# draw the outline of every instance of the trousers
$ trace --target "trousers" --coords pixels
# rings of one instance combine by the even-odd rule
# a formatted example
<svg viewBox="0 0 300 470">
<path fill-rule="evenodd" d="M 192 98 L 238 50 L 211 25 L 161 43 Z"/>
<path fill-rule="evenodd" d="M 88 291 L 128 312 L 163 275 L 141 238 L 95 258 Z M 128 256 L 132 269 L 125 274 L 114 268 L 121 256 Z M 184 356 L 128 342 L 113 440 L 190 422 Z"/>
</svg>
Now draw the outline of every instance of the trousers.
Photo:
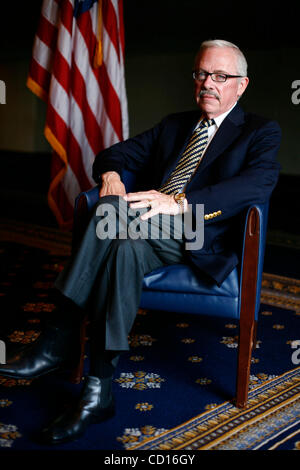
<svg viewBox="0 0 300 470">
<path fill-rule="evenodd" d="M 166 224 L 166 218 L 160 214 L 150 218 L 146 221 L 141 221 L 137 215 L 123 198 L 116 196 L 106 196 L 101 198 L 94 209 L 83 237 L 78 247 L 72 254 L 67 263 L 55 282 L 55 286 L 65 296 L 69 298 L 77 305 L 87 311 L 90 317 L 92 335 L 102 344 L 104 350 L 122 351 L 129 349 L 128 336 L 133 325 L 138 309 L 140 301 L 144 276 L 150 272 L 164 265 L 182 263 L 184 257 L 183 238 L 180 234 L 180 219 L 176 220 L 177 216 L 168 216 L 170 224 Z M 139 209 L 140 214 L 148 209 Z M 100 226 L 108 231 L 99 230 Z"/>
</svg>

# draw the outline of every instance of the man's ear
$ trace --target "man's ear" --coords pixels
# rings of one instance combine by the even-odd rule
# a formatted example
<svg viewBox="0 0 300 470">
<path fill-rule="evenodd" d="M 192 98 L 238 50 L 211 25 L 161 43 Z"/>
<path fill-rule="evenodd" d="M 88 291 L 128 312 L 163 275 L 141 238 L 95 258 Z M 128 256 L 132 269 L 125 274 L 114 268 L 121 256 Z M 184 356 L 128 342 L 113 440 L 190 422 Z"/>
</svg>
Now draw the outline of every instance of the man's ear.
<svg viewBox="0 0 300 470">
<path fill-rule="evenodd" d="M 237 93 L 238 98 L 240 98 L 246 89 L 248 85 L 249 81 L 249 78 L 247 77 L 243 77 L 240 81 L 238 91 L 238 95 Z"/>
</svg>

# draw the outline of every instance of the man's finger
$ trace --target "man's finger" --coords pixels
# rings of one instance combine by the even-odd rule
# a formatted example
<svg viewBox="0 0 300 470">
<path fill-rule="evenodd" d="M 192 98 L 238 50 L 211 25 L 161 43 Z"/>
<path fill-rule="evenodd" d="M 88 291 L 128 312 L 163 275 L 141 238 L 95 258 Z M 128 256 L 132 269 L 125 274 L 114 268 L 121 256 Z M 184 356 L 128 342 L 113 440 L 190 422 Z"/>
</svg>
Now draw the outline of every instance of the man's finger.
<svg viewBox="0 0 300 470">
<path fill-rule="evenodd" d="M 149 192 L 137 192 L 135 193 L 127 193 L 126 198 L 127 201 L 133 201 L 148 200 L 150 196 L 153 197 L 153 196 L 154 195 Z"/>
<path fill-rule="evenodd" d="M 140 219 L 144 221 L 147 220 L 160 212 L 159 211 L 157 208 L 153 208 L 151 209 L 144 214 L 143 213 L 140 217 Z"/>
<path fill-rule="evenodd" d="M 149 201 L 150 200 L 144 200 L 146 201 L 142 201 L 134 202 L 130 204 L 130 208 L 136 209 L 134 208 L 140 208 L 151 207 L 151 205 Z"/>
</svg>

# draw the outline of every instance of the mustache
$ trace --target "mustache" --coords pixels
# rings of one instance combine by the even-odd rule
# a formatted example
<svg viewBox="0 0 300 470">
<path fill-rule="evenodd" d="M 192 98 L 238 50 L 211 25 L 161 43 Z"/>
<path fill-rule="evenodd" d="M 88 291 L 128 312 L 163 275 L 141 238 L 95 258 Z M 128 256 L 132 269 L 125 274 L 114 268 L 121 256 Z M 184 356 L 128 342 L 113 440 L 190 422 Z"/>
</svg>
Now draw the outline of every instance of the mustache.
<svg viewBox="0 0 300 470">
<path fill-rule="evenodd" d="M 215 91 L 211 90 L 202 90 L 198 93 L 198 97 L 201 98 L 202 96 L 209 95 L 213 96 L 219 100 L 220 100 L 220 96 Z"/>
</svg>

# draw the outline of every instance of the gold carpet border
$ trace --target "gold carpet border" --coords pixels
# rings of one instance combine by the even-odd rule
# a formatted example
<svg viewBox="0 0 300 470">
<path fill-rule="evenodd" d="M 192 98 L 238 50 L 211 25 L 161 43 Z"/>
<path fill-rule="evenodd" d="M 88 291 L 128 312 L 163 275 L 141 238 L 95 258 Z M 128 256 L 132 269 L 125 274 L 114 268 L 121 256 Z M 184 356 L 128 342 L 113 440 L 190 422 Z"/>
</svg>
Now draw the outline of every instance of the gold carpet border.
<svg viewBox="0 0 300 470">
<path fill-rule="evenodd" d="M 264 416 L 264 413 L 260 414 L 252 419 L 250 419 L 239 425 L 234 429 L 234 432 L 244 428 L 244 427 L 249 425 L 249 423 L 256 422 L 259 418 Z M 257 403 L 257 399 L 249 399 L 249 405 L 253 404 L 254 405 L 251 409 L 251 413 L 260 409 L 261 409 L 262 405 L 261 403 Z M 249 406 L 243 410 L 240 410 L 239 417 L 245 416 L 249 415 L 250 406 Z M 232 420 L 230 419 L 223 421 L 218 425 L 214 428 L 214 432 L 230 422 Z M 269 398 L 268 395 L 265 401 L 264 400 L 263 406 L 266 406 L 267 402 L 272 402 L 274 399 L 273 392 Z M 231 432 L 223 434 L 218 440 L 217 438 L 214 444 L 219 441 L 226 437 L 231 435 Z M 275 396 L 277 397 L 284 395 L 288 392 L 294 389 L 293 385 L 292 387 Z M 207 435 L 212 432 L 210 430 L 206 432 L 208 433 L 204 433 L 202 437 Z M 209 448 L 210 445 L 202 447 L 204 449 Z M 193 438 L 189 443 L 190 444 L 193 442 Z M 262 396 L 266 397 L 265 392 Z M 269 410 L 265 412 L 269 414 Z M 259 386 L 255 388 L 260 388 Z M 194 439 L 194 440 L 199 439 L 198 438 Z"/>
<path fill-rule="evenodd" d="M 279 275 L 272 274 L 268 273 L 263 273 L 262 287 L 261 294 L 261 302 L 269 305 L 287 309 L 290 310 L 295 310 L 296 313 L 300 313 L 300 280 Z"/>
<path fill-rule="evenodd" d="M 143 450 L 147 449 L 158 450 L 178 450 L 182 449 L 189 450 L 205 450 L 214 447 L 222 441 L 226 440 L 235 435 L 244 427 L 255 424 L 259 421 L 263 420 L 266 416 L 278 411 L 283 407 L 289 406 L 300 399 L 300 366 L 264 383 L 259 386 L 252 389 L 249 393 L 248 406 L 244 409 L 238 409 L 230 402 L 225 402 L 208 411 L 204 412 L 188 421 L 163 433 L 158 436 L 148 439 L 129 450 Z M 220 436 L 215 435 L 219 432 Z M 198 441 L 199 445 L 195 445 Z"/>
<path fill-rule="evenodd" d="M 286 403 L 279 408 L 281 409 L 274 410 L 258 419 L 246 424 L 243 428 L 236 430 L 238 431 L 229 436 L 225 436 L 225 438 L 219 442 L 208 447 L 207 450 L 257 450 L 263 447 L 268 448 L 268 442 L 276 440 L 277 436 L 283 433 L 291 426 L 290 424 L 292 421 L 292 426 L 298 426 L 299 422 L 297 418 L 295 418 L 295 414 L 299 414 L 300 403 L 299 402 L 300 394 L 292 399 L 292 403 Z M 204 447 L 198 450 L 205 450 Z"/>
<path fill-rule="evenodd" d="M 300 398 L 300 387 L 299 389 L 299 393 L 292 397 L 286 400 L 280 405 L 274 406 L 268 410 L 234 429 L 234 432 L 230 433 L 225 433 L 221 438 L 217 439 L 209 445 L 201 447 L 200 451 L 201 450 L 219 450 L 226 447 L 226 450 L 232 449 L 233 450 L 237 448 L 237 445 L 233 442 L 237 440 L 241 446 L 241 435 L 247 433 L 251 433 L 253 427 L 257 427 L 258 424 L 262 424 L 262 422 L 267 421 L 271 415 L 274 419 L 278 413 L 283 411 L 286 413 L 288 409 L 292 407 Z M 264 440 L 267 436 L 261 436 L 260 441 Z M 243 448 L 243 450 L 247 450 L 246 444 Z M 256 447 L 260 440 L 256 440 Z M 300 403 L 296 403 L 297 408 Z M 230 441 L 234 441 L 230 444 Z M 272 401 L 275 399 L 273 397 Z"/>
</svg>

